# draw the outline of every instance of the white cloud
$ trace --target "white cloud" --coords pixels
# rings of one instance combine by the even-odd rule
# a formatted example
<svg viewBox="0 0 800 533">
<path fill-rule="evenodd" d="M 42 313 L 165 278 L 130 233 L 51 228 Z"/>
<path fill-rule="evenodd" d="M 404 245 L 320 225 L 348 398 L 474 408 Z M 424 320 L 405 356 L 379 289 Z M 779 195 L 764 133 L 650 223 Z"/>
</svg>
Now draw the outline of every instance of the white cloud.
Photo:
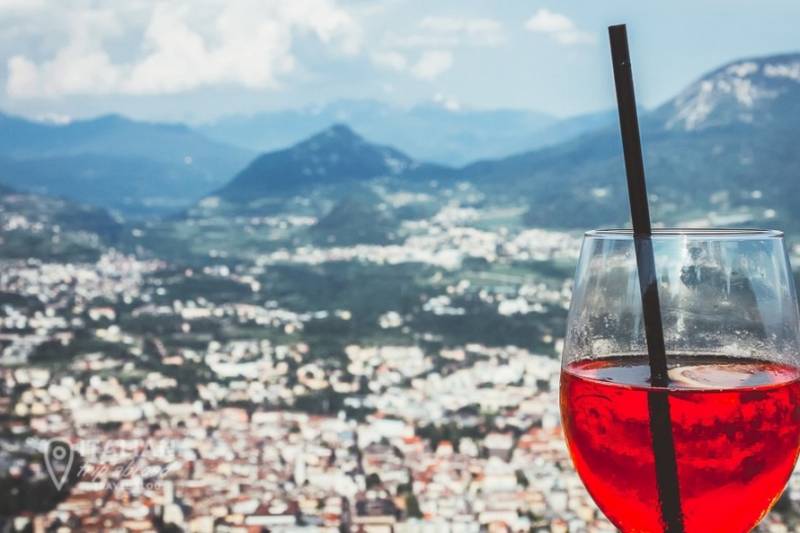
<svg viewBox="0 0 800 533">
<path fill-rule="evenodd" d="M 440 92 L 435 94 L 434 98 L 434 102 L 440 105 L 445 109 L 449 111 L 455 112 L 461 110 L 462 106 L 460 102 L 456 98 L 448 96 Z"/>
<path fill-rule="evenodd" d="M 104 40 L 118 36 L 123 29 L 116 14 L 108 10 L 92 8 L 71 13 L 65 20 L 66 28 L 69 38 L 65 46 L 59 49 L 51 59 L 39 64 L 22 55 L 14 55 L 7 61 L 8 77 L 6 91 L 12 97 L 39 96 L 52 96 L 60 94 L 89 93 L 101 93 L 111 91 L 119 83 L 121 76 L 119 70 L 111 61 L 102 44 Z M 42 16 L 39 12 L 33 16 Z"/>
<path fill-rule="evenodd" d="M 505 36 L 502 25 L 499 21 L 488 18 L 466 18 L 430 16 L 423 18 L 418 25 L 424 29 L 440 35 L 440 37 L 453 39 L 459 44 L 490 46 L 496 46 L 505 42 Z"/>
<path fill-rule="evenodd" d="M 39 85 L 39 75 L 37 66 L 23 56 L 13 56 L 7 61 L 8 75 L 8 79 L 6 87 L 7 93 L 12 96 L 23 96 L 30 93 L 35 93 Z"/>
<path fill-rule="evenodd" d="M 446 50 L 429 50 L 423 52 L 416 62 L 410 62 L 405 54 L 395 51 L 385 51 L 373 53 L 370 58 L 374 64 L 382 68 L 399 72 L 407 72 L 418 79 L 425 80 L 430 80 L 434 79 L 449 69 L 453 63 L 453 56 L 451 52 Z"/>
<path fill-rule="evenodd" d="M 269 88 L 279 85 L 281 77 L 294 70 L 297 64 L 292 48 L 297 38 L 310 36 L 338 53 L 353 55 L 361 48 L 361 27 L 335 0 L 208 0 L 204 1 L 176 0 L 166 2 L 134 4 L 139 17 L 117 10 L 84 8 L 66 9 L 61 13 L 66 19 L 66 43 L 49 58 L 38 62 L 22 54 L 15 55 L 7 61 L 8 75 L 6 90 L 11 97 L 54 97 L 70 94 L 158 94 L 188 91 L 202 86 L 232 84 L 252 88 Z M 124 35 L 141 45 L 130 60 L 114 61 L 107 49 L 109 40 Z"/>
<path fill-rule="evenodd" d="M 452 49 L 467 46 L 494 47 L 506 42 L 502 23 L 492 18 L 477 18 L 428 16 L 421 19 L 417 24 L 417 31 L 400 34 L 390 33 L 385 35 L 382 40 L 383 50 L 370 55 L 372 62 L 379 67 L 398 72 L 407 72 L 418 79 L 432 80 L 452 67 L 454 55 Z M 408 58 L 418 50 L 422 50 L 421 55 L 415 63 Z"/>
<path fill-rule="evenodd" d="M 525 24 L 525 28 L 531 31 L 546 34 L 561 44 L 567 45 L 586 44 L 592 44 L 596 41 L 594 34 L 579 29 L 574 22 L 565 15 L 542 8 L 536 11 L 532 17 Z"/>
<path fill-rule="evenodd" d="M 371 59 L 373 63 L 380 67 L 400 72 L 406 70 L 408 63 L 407 58 L 401 53 L 394 51 L 385 51 L 381 52 L 376 52 L 371 55 Z"/>
<path fill-rule="evenodd" d="M 546 9 L 539 9 L 526 23 L 526 28 L 532 31 L 548 33 L 554 33 L 574 30 L 576 25 L 566 16 L 558 13 L 552 12 Z"/>
<path fill-rule="evenodd" d="M 416 30 L 405 33 L 388 33 L 383 40 L 383 44 L 388 48 L 422 48 L 426 49 L 439 48 L 453 48 L 462 46 L 483 47 L 496 47 L 507 41 L 502 22 L 489 18 L 469 18 L 455 17 L 429 16 L 419 20 Z"/>
<path fill-rule="evenodd" d="M 451 67 L 453 63 L 452 53 L 448 51 L 438 50 L 430 50 L 423 53 L 419 60 L 415 63 L 411 69 L 411 73 L 417 78 L 425 80 L 431 80 L 437 77 Z"/>
<path fill-rule="evenodd" d="M 0 0 L 0 12 L 11 12 L 30 11 L 39 9 L 44 6 L 44 0 Z"/>
</svg>

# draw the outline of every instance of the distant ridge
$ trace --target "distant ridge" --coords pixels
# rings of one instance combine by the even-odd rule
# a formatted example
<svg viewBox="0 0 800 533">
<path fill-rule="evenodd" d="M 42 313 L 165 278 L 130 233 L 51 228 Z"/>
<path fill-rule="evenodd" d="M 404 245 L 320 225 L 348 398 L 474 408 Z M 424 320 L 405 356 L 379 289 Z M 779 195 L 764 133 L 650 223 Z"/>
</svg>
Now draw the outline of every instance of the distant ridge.
<svg viewBox="0 0 800 533">
<path fill-rule="evenodd" d="M 442 167 L 420 163 L 394 148 L 370 143 L 344 124 L 335 124 L 290 148 L 264 154 L 255 159 L 228 184 L 218 191 L 216 195 L 229 201 L 244 202 L 258 198 L 298 192 L 306 188 L 321 185 L 335 185 L 350 182 L 358 183 L 381 177 L 414 177 L 426 169 L 434 170 Z"/>
<path fill-rule="evenodd" d="M 731 62 L 698 79 L 673 99 L 641 117 L 646 162 L 655 221 L 667 224 L 718 225 L 777 225 L 800 230 L 800 217 L 794 199 L 800 196 L 800 153 L 795 143 L 800 118 L 800 54 L 783 54 Z M 242 201 L 351 182 L 360 183 L 387 176 L 406 181 L 457 180 L 471 183 L 486 194 L 487 201 L 503 205 L 529 204 L 525 222 L 536 227 L 575 228 L 625 224 L 625 181 L 618 127 L 614 124 L 601 126 L 570 141 L 500 159 L 487 159 L 458 168 L 421 164 L 398 150 L 368 142 L 345 125 L 336 125 L 288 149 L 262 155 L 219 192 L 224 199 Z"/>
<path fill-rule="evenodd" d="M 652 112 L 642 114 L 642 132 L 654 220 L 667 224 L 728 226 L 745 225 L 780 227 L 800 230 L 800 215 L 796 207 L 796 198 L 800 197 L 800 152 L 797 148 L 796 136 L 800 123 L 800 54 L 782 54 L 731 62 L 703 76 L 675 97 Z M 609 126 L 584 135 L 572 141 L 502 159 L 482 161 L 465 167 L 460 176 L 504 197 L 526 198 L 530 207 L 526 220 L 532 226 L 580 228 L 627 224 L 624 170 L 617 126 Z"/>
<path fill-rule="evenodd" d="M 320 106 L 258 113 L 247 116 L 228 116 L 208 124 L 197 126 L 199 130 L 210 137 L 258 151 L 272 151 L 292 145 L 335 123 L 345 123 L 373 142 L 390 145 L 421 160 L 456 166 L 480 159 L 505 156 L 514 153 L 560 142 L 601 125 L 613 124 L 614 114 L 603 113 L 572 117 L 563 121 L 545 113 L 522 109 L 504 109 L 482 110 L 463 107 L 452 101 L 428 102 L 408 108 L 372 100 L 339 100 Z"/>
<path fill-rule="evenodd" d="M 393 147 L 369 141 L 348 126 L 338 122 L 288 148 L 262 154 L 247 164 L 247 157 L 227 176 L 201 171 L 194 156 L 175 165 L 158 158 L 178 157 L 192 139 L 209 149 L 208 158 L 220 147 L 182 126 L 136 123 L 115 115 L 65 126 L 37 124 L 14 117 L 0 116 L 0 181 L 19 189 L 76 198 L 99 205 L 130 210 L 135 206 L 160 205 L 163 211 L 177 210 L 177 202 L 191 202 L 213 195 L 238 209 L 247 203 L 256 213 L 267 208 L 257 200 L 272 199 L 269 209 L 282 210 L 287 196 L 307 203 L 311 197 L 326 214 L 333 204 L 348 207 L 344 200 L 355 186 L 385 187 L 387 192 L 422 184 L 466 182 L 478 189 L 486 202 L 502 205 L 528 204 L 527 224 L 540 227 L 577 228 L 626 223 L 624 177 L 618 129 L 605 112 L 592 117 L 595 128 L 565 142 L 497 159 L 484 159 L 460 168 L 425 163 Z M 800 193 L 800 157 L 795 140 L 800 117 L 800 54 L 794 53 L 733 61 L 709 72 L 656 110 L 640 114 L 654 219 L 667 224 L 724 225 L 749 224 L 800 228 L 800 218 L 794 200 Z M 137 146 L 121 141 L 145 134 L 147 143 Z M 435 143 L 428 130 L 417 131 L 420 142 Z M 153 149 L 157 155 L 149 159 L 138 152 Z M 22 148 L 20 139 L 27 138 L 32 145 Z M 82 152 L 92 145 L 101 153 Z M 346 227 L 332 218 L 331 227 Z M 336 239 L 342 241 L 345 231 L 337 231 Z M 206 216 L 202 208 L 195 214 Z"/>
<path fill-rule="evenodd" d="M 62 124 L 40 123 L 0 113 L 0 180 L 19 189 L 64 197 L 126 212 L 170 210 L 188 204 L 225 182 L 252 157 L 250 152 L 211 140 L 183 125 L 140 122 L 117 115 L 109 115 Z"/>
<path fill-rule="evenodd" d="M 667 129 L 693 131 L 736 124 L 750 124 L 763 126 L 769 123 L 778 124 L 796 120 L 800 115 L 800 53 L 783 54 L 742 59 L 730 62 L 708 73 L 690 85 L 677 96 L 661 106 L 651 115 Z"/>
</svg>

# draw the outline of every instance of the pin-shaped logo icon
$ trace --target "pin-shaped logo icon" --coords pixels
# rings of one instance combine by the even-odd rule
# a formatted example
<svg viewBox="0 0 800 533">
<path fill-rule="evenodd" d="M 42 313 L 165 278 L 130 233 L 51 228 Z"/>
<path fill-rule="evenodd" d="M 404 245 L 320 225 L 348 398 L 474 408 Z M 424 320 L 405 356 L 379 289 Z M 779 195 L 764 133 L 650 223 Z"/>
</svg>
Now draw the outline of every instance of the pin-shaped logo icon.
<svg viewBox="0 0 800 533">
<path fill-rule="evenodd" d="M 67 481 L 72 465 L 74 456 L 74 452 L 70 444 L 64 440 L 56 439 L 52 439 L 48 443 L 45 455 L 45 463 L 49 476 L 59 492 Z"/>
</svg>

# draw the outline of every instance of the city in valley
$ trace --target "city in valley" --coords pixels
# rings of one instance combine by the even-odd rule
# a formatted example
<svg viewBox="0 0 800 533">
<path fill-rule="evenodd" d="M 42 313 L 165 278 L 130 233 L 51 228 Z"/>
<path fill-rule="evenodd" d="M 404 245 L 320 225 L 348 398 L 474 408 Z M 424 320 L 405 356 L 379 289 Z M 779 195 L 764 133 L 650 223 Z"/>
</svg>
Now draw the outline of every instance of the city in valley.
<svg viewBox="0 0 800 533">
<path fill-rule="evenodd" d="M 228 235 L 273 234 L 275 245 L 257 253 L 238 254 L 235 238 L 225 247 L 202 249 L 192 262 L 162 259 L 146 252 L 105 249 L 92 261 L 6 259 L 0 270 L 2 341 L 0 400 L 4 414 L 0 457 L 3 513 L 15 515 L 10 530 L 247 531 L 511 531 L 592 532 L 615 531 L 594 505 L 573 470 L 561 430 L 558 404 L 559 354 L 571 289 L 571 272 L 581 244 L 578 233 L 526 229 L 512 223 L 519 213 L 513 209 L 480 208 L 452 200 L 427 219 L 402 222 L 400 237 L 387 244 L 317 245 L 305 241 L 294 245 L 288 235 L 318 223 L 313 216 L 232 217 L 204 222 L 206 233 L 223 226 Z M 59 491 L 51 483 L 42 456 L 51 437 L 69 441 L 75 455 L 67 486 Z M 761 528 L 776 533 L 794 527 L 791 502 L 800 498 L 799 476 Z M 132 239 L 146 241 L 148 233 L 178 232 L 197 222 L 190 219 L 168 229 L 144 225 L 125 228 Z M 4 231 L 60 232 L 15 215 L 3 218 Z"/>
</svg>

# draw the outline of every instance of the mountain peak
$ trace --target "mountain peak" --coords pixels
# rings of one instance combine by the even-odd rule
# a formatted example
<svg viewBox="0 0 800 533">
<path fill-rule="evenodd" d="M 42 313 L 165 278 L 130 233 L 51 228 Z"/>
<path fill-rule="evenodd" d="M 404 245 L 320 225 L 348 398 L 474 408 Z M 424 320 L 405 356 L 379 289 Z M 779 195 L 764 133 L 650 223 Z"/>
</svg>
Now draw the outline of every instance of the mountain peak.
<svg viewBox="0 0 800 533">
<path fill-rule="evenodd" d="M 666 129 L 691 131 L 735 123 L 746 124 L 781 118 L 781 114 L 775 110 L 782 107 L 786 100 L 799 98 L 800 94 L 800 54 L 794 53 L 740 60 L 729 63 L 707 74 L 692 84 L 679 95 L 659 108 L 656 113 Z"/>
<path fill-rule="evenodd" d="M 305 140 L 291 148 L 295 150 L 316 152 L 337 149 L 337 147 L 362 145 L 366 143 L 364 139 L 356 133 L 348 126 L 342 123 L 336 123 Z"/>
<path fill-rule="evenodd" d="M 350 127 L 343 123 L 334 123 L 327 129 L 322 131 L 318 136 L 323 136 L 343 138 L 352 139 L 361 139 L 361 137 L 354 132 Z"/>
<path fill-rule="evenodd" d="M 417 163 L 403 153 L 390 147 L 369 143 L 346 125 L 337 123 L 290 148 L 261 155 L 219 192 L 221 196 L 236 201 L 247 200 L 279 193 L 296 192 L 304 187 L 325 184 L 335 184 L 345 181 L 361 182 L 379 177 L 396 176 L 416 167 Z"/>
</svg>

